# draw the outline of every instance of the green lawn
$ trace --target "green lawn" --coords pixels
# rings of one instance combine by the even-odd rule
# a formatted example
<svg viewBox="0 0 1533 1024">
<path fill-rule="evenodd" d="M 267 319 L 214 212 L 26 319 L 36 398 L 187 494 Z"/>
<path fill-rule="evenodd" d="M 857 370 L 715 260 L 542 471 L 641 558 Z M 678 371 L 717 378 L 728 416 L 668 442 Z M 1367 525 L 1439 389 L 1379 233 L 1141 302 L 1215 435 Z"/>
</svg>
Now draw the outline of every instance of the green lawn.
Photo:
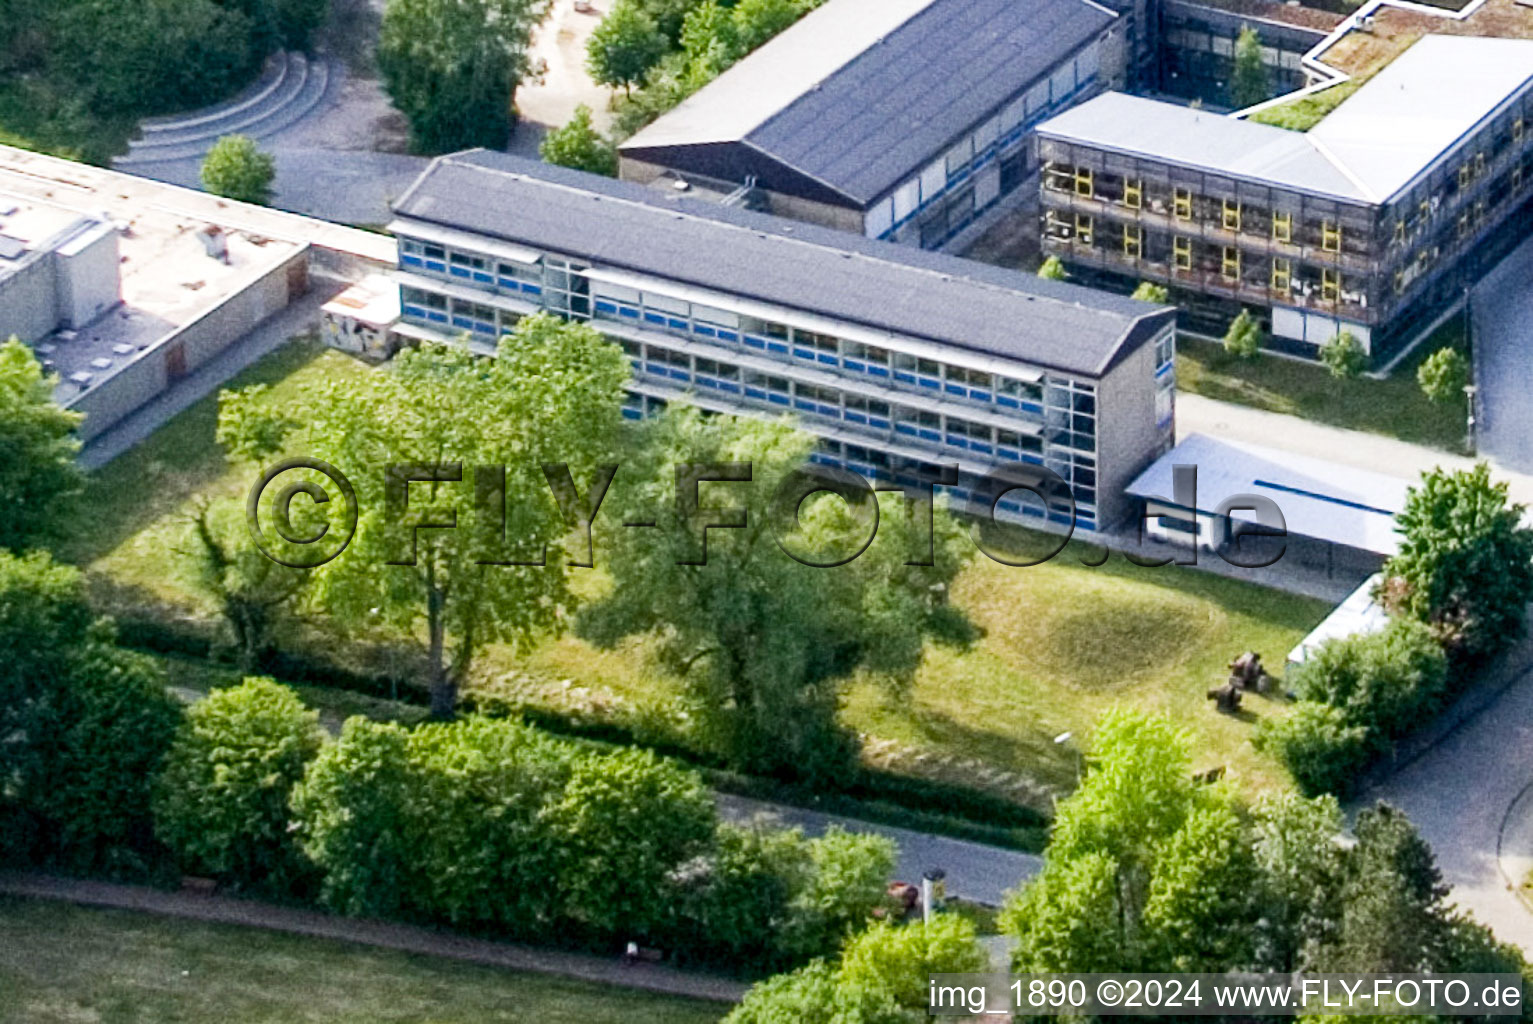
<svg viewBox="0 0 1533 1024">
<path fill-rule="evenodd" d="M 1440 347 L 1466 348 L 1462 318 L 1454 317 L 1414 350 L 1386 379 L 1337 380 L 1323 367 L 1265 354 L 1251 361 L 1231 357 L 1218 344 L 1184 337 L 1178 340 L 1178 388 L 1197 394 L 1352 429 L 1385 435 L 1463 454 L 1466 414 L 1463 403 L 1435 404 L 1427 400 L 1416 380 L 1417 366 Z"/>
<path fill-rule="evenodd" d="M 933 649 L 909 692 L 895 697 L 869 679 L 856 679 L 846 693 L 845 720 L 866 735 L 869 762 L 892 770 L 988 790 L 1048 807 L 1038 787 L 1069 788 L 1076 774 L 1076 746 L 1052 743 L 1064 731 L 1084 740 L 1096 715 L 1116 703 L 1169 711 L 1192 730 L 1200 768 L 1222 765 L 1258 786 L 1287 785 L 1286 773 L 1249 743 L 1253 721 L 1282 707 L 1255 697 L 1245 718 L 1218 716 L 1203 694 L 1224 679 L 1226 662 L 1247 649 L 1258 650 L 1273 667 L 1326 612 L 1324 604 L 1226 578 L 1173 567 L 1143 570 L 1116 557 L 1103 568 L 1086 568 L 1074 547 L 1045 565 L 1012 569 L 978 555 L 956 583 L 954 597 L 987 633 L 968 653 Z M 108 607 L 141 614 L 154 607 L 165 617 L 209 617 L 214 609 L 193 587 L 184 551 L 188 503 L 199 493 L 244 494 L 251 473 L 226 464 L 213 443 L 216 409 L 211 398 L 184 413 L 145 444 L 94 477 L 88 494 L 95 528 L 79 536 L 67 553 L 89 569 L 94 589 Z M 678 681 L 656 672 L 642 642 L 600 652 L 567 635 L 521 655 L 492 647 L 478 660 L 476 687 L 493 690 L 523 705 L 675 735 L 687 727 L 677 712 Z M 365 364 L 312 344 L 289 345 L 253 368 L 240 383 L 268 382 L 284 397 L 339 374 L 372 372 Z M 217 683 L 204 669 L 172 666 L 194 689 Z M 333 717 L 361 710 L 349 694 L 324 709 Z M 599 590 L 608 580 L 598 569 L 576 580 L 580 590 Z M 342 652 L 355 630 L 330 645 Z"/>
<path fill-rule="evenodd" d="M 536 1022 L 540 1024 L 706 1024 L 722 1017 L 721 1007 L 680 999 L 292 935 L 54 903 L 0 898 L 0 1024 L 206 1024 L 336 1024 Z"/>
</svg>

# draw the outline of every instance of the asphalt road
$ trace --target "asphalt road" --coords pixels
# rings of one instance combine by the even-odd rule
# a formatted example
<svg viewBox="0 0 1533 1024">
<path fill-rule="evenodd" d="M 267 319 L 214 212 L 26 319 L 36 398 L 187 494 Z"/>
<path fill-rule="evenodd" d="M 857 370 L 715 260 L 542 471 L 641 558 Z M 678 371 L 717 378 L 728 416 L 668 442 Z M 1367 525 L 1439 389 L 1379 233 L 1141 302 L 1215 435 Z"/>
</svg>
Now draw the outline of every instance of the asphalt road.
<svg viewBox="0 0 1533 1024">
<path fill-rule="evenodd" d="M 1503 466 L 1522 472 L 1533 472 L 1533 238 L 1529 239 L 1488 274 L 1472 293 L 1473 322 L 1472 333 L 1479 398 L 1478 421 L 1479 449 Z"/>
<path fill-rule="evenodd" d="M 786 825 L 801 827 L 808 836 L 821 835 L 832 823 L 850 831 L 883 835 L 895 840 L 898 850 L 894 879 L 917 884 L 925 871 L 937 867 L 945 871 L 947 894 L 990 905 L 1001 905 L 1006 893 L 1042 869 L 1043 859 L 1036 855 L 795 808 L 781 806 L 720 793 L 717 798 L 722 816 L 731 821 L 748 821 L 763 814 Z"/>
</svg>

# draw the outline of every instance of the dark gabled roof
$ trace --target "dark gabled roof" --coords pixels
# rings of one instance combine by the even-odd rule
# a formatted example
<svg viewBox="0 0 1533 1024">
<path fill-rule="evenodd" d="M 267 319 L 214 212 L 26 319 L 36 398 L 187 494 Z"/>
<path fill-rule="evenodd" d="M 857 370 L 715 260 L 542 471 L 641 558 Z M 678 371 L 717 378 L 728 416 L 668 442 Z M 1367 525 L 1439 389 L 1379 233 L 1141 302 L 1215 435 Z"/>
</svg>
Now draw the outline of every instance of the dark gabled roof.
<svg viewBox="0 0 1533 1024">
<path fill-rule="evenodd" d="M 962 135 L 1107 27 L 1117 16 L 1089 0 L 830 0 L 622 145 L 623 155 L 685 169 L 692 155 L 706 162 L 697 172 L 725 178 L 743 171 L 756 173 L 769 188 L 770 164 L 822 186 L 824 200 L 866 207 L 920 170 Z"/>
<path fill-rule="evenodd" d="M 664 191 L 490 151 L 479 150 L 437 158 L 393 208 L 400 217 L 476 233 L 585 261 L 594 267 L 630 271 L 815 314 L 876 330 L 1022 361 L 1035 366 L 1083 376 L 1098 376 L 1171 323 L 1175 311 L 1120 296 L 984 264 L 671 194 Z"/>
</svg>

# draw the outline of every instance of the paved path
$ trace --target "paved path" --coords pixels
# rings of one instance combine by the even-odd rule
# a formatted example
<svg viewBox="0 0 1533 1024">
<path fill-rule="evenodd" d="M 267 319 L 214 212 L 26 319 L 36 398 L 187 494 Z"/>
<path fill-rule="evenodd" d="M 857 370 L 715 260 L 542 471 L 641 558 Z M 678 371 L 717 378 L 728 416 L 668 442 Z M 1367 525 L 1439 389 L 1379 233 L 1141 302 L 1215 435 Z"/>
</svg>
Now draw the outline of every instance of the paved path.
<svg viewBox="0 0 1533 1024">
<path fill-rule="evenodd" d="M 1479 389 L 1477 417 L 1480 449 L 1508 467 L 1533 474 L 1533 239 L 1529 239 L 1497 266 L 1472 292 L 1472 334 L 1475 362 L 1475 379 Z"/>
<path fill-rule="evenodd" d="M 927 869 L 942 868 L 946 873 L 946 887 L 949 894 L 993 906 L 1001 905 L 1006 893 L 1037 873 L 1044 863 L 1040 856 L 971 842 L 733 796 L 721 794 L 716 797 L 722 814 L 727 820 L 744 821 L 763 815 L 787 825 L 802 827 L 807 835 L 819 835 L 835 824 L 849 831 L 884 835 L 894 840 L 898 848 L 894 879 L 916 884 Z"/>
<path fill-rule="evenodd" d="M 22 872 L 0 872 L 0 894 L 138 911 L 174 917 L 252 927 L 464 961 L 518 971 L 574 978 L 599 984 L 638 989 L 715 1002 L 733 1003 L 741 998 L 747 986 L 734 980 L 650 964 L 626 965 L 617 959 L 488 941 L 398 923 L 340 917 L 316 911 L 223 896 L 195 894 Z"/>
</svg>

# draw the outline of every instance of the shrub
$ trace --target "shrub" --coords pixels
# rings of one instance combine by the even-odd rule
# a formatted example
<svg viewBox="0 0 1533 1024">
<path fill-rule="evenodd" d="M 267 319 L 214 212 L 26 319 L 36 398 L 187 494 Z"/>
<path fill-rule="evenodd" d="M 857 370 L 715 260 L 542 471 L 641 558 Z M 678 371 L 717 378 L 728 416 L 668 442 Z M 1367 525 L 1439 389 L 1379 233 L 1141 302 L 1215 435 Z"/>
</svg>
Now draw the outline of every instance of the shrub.
<svg viewBox="0 0 1533 1024">
<path fill-rule="evenodd" d="M 1368 363 L 1368 356 L 1362 345 L 1350 331 L 1342 331 L 1320 348 L 1320 359 L 1334 377 L 1340 379 L 1354 378 L 1362 373 Z"/>
<path fill-rule="evenodd" d="M 1137 286 L 1131 296 L 1132 298 L 1161 305 L 1170 304 L 1169 289 L 1164 285 L 1149 281 L 1141 281 Z"/>
<path fill-rule="evenodd" d="M 793 896 L 781 939 L 785 954 L 794 962 L 835 951 L 848 936 L 865 927 L 875 909 L 886 902 L 887 883 L 894 867 L 895 845 L 884 836 L 853 833 L 834 827 L 810 844 L 812 869 L 803 888 Z"/>
<path fill-rule="evenodd" d="M 1224 350 L 1231 355 L 1243 359 L 1252 359 L 1258 356 L 1262 348 L 1263 336 L 1258 322 L 1247 309 L 1242 309 L 1238 316 L 1232 321 L 1223 339 Z"/>
<path fill-rule="evenodd" d="M 190 709 L 176 737 L 157 786 L 154 803 L 157 835 L 180 857 L 187 868 L 247 885 L 268 885 L 281 890 L 299 882 L 303 865 L 288 830 L 290 793 L 324 742 L 316 712 L 308 710 L 291 690 L 265 678 L 249 678 L 238 686 L 214 691 Z"/>
<path fill-rule="evenodd" d="M 1366 728 L 1376 740 L 1394 739 L 1414 728 L 1439 707 L 1447 687 L 1447 658 L 1428 626 L 1409 619 L 1395 619 L 1381 632 L 1334 639 L 1322 645 L 1296 672 L 1293 686 L 1301 698 L 1334 706 L 1341 711 L 1348 724 Z"/>
<path fill-rule="evenodd" d="M 212 194 L 238 201 L 263 205 L 269 203 L 276 171 L 274 158 L 261 150 L 253 140 L 244 135 L 230 135 L 219 138 L 206 157 L 201 167 L 200 180 L 205 190 Z"/>
<path fill-rule="evenodd" d="M 1469 369 L 1468 362 L 1464 355 L 1456 349 L 1445 347 L 1432 354 L 1418 367 L 1417 378 L 1422 391 L 1430 401 L 1440 404 L 1463 400 L 1465 388 L 1469 382 Z"/>
<path fill-rule="evenodd" d="M 588 106 L 580 104 L 569 121 L 562 127 L 549 132 L 540 143 L 539 152 L 542 159 L 548 163 L 616 178 L 618 171 L 618 157 L 616 148 L 593 128 L 591 120 L 592 112 Z"/>
<path fill-rule="evenodd" d="M 1063 281 L 1068 278 L 1068 274 L 1060 258 L 1051 254 L 1042 264 L 1037 272 L 1038 277 L 1046 280 Z"/>
<path fill-rule="evenodd" d="M 1374 752 L 1367 728 L 1348 723 L 1342 709 L 1311 701 L 1299 701 L 1287 717 L 1264 720 L 1258 728 L 1256 741 L 1259 746 L 1274 753 L 1288 768 L 1302 792 L 1307 796 L 1331 793 L 1342 797 L 1350 793 Z"/>
</svg>

